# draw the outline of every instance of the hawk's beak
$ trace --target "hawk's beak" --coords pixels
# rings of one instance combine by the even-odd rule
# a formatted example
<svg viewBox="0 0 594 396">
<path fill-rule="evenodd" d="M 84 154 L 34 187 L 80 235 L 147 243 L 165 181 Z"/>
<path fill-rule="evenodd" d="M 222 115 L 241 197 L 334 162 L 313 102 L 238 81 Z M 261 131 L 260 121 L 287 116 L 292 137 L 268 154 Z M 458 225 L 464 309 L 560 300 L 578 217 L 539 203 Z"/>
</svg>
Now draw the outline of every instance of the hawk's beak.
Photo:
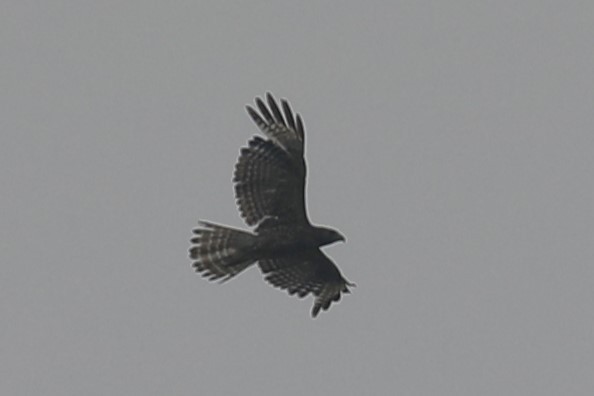
<svg viewBox="0 0 594 396">
<path fill-rule="evenodd" d="M 339 241 L 346 242 L 346 238 L 342 235 L 340 235 L 340 237 Z"/>
</svg>

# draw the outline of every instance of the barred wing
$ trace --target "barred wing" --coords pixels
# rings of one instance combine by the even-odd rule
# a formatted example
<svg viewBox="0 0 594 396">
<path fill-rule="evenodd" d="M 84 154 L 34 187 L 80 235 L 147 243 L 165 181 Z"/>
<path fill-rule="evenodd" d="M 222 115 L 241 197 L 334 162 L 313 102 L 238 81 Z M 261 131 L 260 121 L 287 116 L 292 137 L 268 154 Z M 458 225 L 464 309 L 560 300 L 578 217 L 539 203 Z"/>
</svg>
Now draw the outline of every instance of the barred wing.
<svg viewBox="0 0 594 396">
<path fill-rule="evenodd" d="M 234 178 L 237 203 L 242 216 L 248 225 L 255 225 L 267 218 L 274 218 L 278 223 L 309 224 L 306 213 L 305 202 L 305 188 L 306 166 L 303 157 L 303 126 L 299 115 L 295 119 L 287 101 L 281 101 L 285 118 L 269 93 L 267 97 L 270 110 L 259 97 L 256 101 L 262 115 L 258 114 L 253 108 L 248 107 L 248 111 L 254 121 L 271 140 L 267 140 L 256 136 L 249 142 L 248 147 L 243 148 L 235 170 Z"/>
<path fill-rule="evenodd" d="M 294 116 L 289 104 L 286 100 L 282 99 L 281 104 L 283 111 L 282 113 L 272 95 L 268 92 L 266 96 L 268 108 L 262 99 L 256 98 L 256 104 L 261 113 L 259 113 L 250 106 L 245 107 L 250 116 L 262 132 L 278 146 L 296 158 L 302 158 L 304 149 L 304 127 L 299 113 Z"/>
<path fill-rule="evenodd" d="M 355 286 L 345 279 L 331 260 L 318 249 L 312 249 L 298 254 L 294 256 L 275 259 L 260 260 L 259 265 L 267 281 L 276 287 L 287 290 L 290 295 L 296 294 L 300 299 L 311 293 L 316 297 L 312 311 L 312 317 L 316 317 L 321 309 L 325 310 L 329 309 L 331 303 L 339 301 L 342 293 L 351 293 L 347 286 Z"/>
</svg>

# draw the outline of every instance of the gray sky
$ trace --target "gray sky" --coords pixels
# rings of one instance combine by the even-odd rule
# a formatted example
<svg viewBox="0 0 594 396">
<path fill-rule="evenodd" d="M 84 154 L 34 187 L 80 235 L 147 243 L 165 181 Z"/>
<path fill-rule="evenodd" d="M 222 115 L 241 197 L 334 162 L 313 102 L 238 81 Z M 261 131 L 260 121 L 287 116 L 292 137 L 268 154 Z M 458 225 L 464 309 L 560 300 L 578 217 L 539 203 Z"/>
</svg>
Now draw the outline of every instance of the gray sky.
<svg viewBox="0 0 594 396">
<path fill-rule="evenodd" d="M 0 185 L 0 259 L 0 395 L 364 395 L 591 395 L 594 389 L 594 77 L 594 6 L 590 2 L 516 1 L 267 2 L 201 1 L 3 2 L 0 14 Z M 305 120 L 308 165 L 308 207 L 312 221 L 340 229 L 349 242 L 324 248 L 357 289 L 315 320 L 310 319 L 311 299 L 299 300 L 267 285 L 255 267 L 225 285 L 210 284 L 193 272 L 187 253 L 191 231 L 199 218 L 243 228 L 235 206 L 231 178 L 238 151 L 256 131 L 243 106 L 267 91 L 288 99 Z"/>
</svg>

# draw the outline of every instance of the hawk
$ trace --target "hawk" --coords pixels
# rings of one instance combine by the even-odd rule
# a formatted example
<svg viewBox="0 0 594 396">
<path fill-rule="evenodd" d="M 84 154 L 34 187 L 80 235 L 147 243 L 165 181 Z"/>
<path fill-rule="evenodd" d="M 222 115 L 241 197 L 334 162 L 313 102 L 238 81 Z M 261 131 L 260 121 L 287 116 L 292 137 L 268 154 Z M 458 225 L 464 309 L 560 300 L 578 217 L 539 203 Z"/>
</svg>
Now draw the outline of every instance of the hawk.
<svg viewBox="0 0 594 396">
<path fill-rule="evenodd" d="M 266 138 L 255 136 L 248 142 L 248 146 L 241 149 L 234 173 L 235 193 L 240 213 L 248 226 L 256 226 L 252 233 L 204 221 L 199 222 L 200 227 L 194 229 L 189 253 L 196 271 L 209 280 L 227 281 L 257 262 L 266 280 L 273 285 L 301 298 L 313 293 L 315 299 L 311 314 L 315 318 L 321 309 L 327 310 L 333 301 L 339 301 L 342 293 L 350 293 L 348 286 L 355 286 L 345 279 L 332 261 L 320 250 L 322 246 L 346 240 L 337 230 L 311 225 L 307 215 L 305 201 L 306 164 L 304 158 L 304 126 L 299 114 L 294 115 L 288 102 L 281 99 L 282 112 L 272 95 L 268 92 L 265 103 L 260 97 L 255 100 L 259 112 L 250 106 L 246 106 L 247 112 Z"/>
</svg>

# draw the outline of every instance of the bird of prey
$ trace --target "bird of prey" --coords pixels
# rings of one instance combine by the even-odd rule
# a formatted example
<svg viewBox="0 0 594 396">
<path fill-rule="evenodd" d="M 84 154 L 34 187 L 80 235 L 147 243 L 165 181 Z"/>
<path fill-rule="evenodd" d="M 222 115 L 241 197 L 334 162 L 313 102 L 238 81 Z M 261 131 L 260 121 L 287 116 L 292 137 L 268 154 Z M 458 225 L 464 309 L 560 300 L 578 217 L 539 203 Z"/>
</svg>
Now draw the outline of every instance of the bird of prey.
<svg viewBox="0 0 594 396">
<path fill-rule="evenodd" d="M 332 261 L 319 248 L 346 239 L 336 230 L 312 225 L 307 216 L 305 200 L 306 166 L 304 158 L 304 126 L 299 114 L 294 115 L 288 102 L 283 99 L 280 107 L 269 92 L 265 101 L 259 98 L 255 100 L 257 111 L 252 106 L 246 106 L 247 112 L 265 137 L 254 136 L 241 151 L 234 173 L 235 193 L 240 213 L 248 226 L 256 226 L 252 232 L 245 231 L 204 221 L 199 222 L 199 227 L 194 229 L 189 252 L 195 269 L 209 280 L 218 280 L 223 282 L 232 278 L 256 262 L 267 281 L 276 287 L 287 290 L 289 294 L 302 298 L 311 293 L 315 298 L 311 314 L 315 318 L 321 309 L 327 310 L 333 301 L 339 301 L 342 293 L 350 293 L 348 286 L 355 286 L 345 279 Z"/>
</svg>

